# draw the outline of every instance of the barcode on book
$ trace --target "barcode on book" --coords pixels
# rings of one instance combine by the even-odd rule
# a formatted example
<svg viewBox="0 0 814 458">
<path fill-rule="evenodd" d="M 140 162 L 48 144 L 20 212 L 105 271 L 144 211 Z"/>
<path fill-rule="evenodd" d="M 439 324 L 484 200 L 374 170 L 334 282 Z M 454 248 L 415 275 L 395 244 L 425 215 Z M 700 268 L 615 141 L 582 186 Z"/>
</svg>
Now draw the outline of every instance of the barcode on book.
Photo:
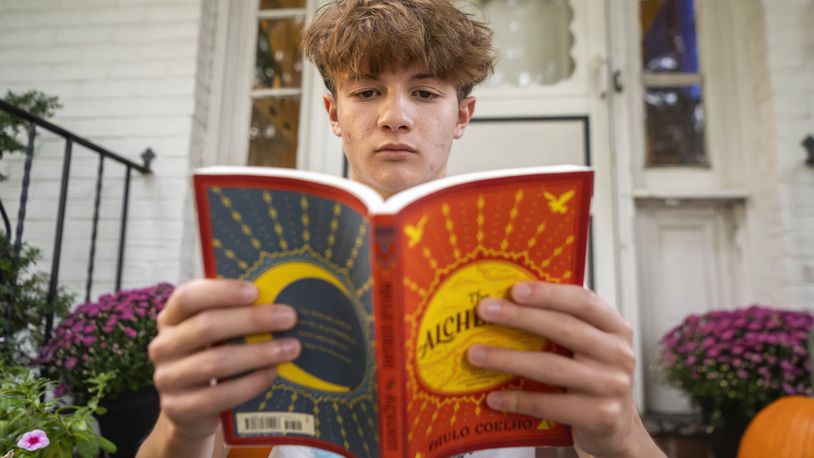
<svg viewBox="0 0 814 458">
<path fill-rule="evenodd" d="M 236 417 L 237 429 L 238 434 L 279 433 L 291 433 L 315 436 L 314 416 L 309 414 L 284 412 L 255 412 L 253 413 L 237 413 Z"/>
</svg>

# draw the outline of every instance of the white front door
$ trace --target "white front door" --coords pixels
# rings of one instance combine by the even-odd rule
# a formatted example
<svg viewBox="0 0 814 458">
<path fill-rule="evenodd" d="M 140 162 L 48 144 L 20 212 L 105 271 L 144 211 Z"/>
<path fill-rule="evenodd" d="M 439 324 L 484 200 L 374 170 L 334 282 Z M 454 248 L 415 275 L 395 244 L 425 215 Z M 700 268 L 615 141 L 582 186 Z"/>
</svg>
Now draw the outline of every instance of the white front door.
<svg viewBox="0 0 814 458">
<path fill-rule="evenodd" d="M 692 409 L 686 397 L 662 383 L 658 363 L 660 338 L 689 315 L 741 305 L 743 262 L 741 258 L 746 194 L 743 190 L 738 123 L 738 82 L 734 36 L 733 1 L 704 2 L 691 0 L 608 0 L 612 46 L 611 69 L 617 83 L 611 98 L 615 155 L 620 246 L 621 293 L 630 306 L 626 316 L 635 324 L 638 336 L 640 376 L 644 383 L 638 394 L 646 411 L 664 413 L 686 413 Z"/>
</svg>

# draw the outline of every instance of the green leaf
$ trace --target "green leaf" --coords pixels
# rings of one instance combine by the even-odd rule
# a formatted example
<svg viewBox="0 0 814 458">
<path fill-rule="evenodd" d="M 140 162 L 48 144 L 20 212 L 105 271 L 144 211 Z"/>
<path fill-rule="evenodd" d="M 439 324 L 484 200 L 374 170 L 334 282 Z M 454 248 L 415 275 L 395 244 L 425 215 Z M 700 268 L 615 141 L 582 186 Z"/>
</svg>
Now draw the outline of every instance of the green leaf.
<svg viewBox="0 0 814 458">
<path fill-rule="evenodd" d="M 105 451 L 109 453 L 115 453 L 117 449 L 117 446 L 112 442 L 105 438 L 101 436 L 99 436 L 101 448 Z"/>
</svg>

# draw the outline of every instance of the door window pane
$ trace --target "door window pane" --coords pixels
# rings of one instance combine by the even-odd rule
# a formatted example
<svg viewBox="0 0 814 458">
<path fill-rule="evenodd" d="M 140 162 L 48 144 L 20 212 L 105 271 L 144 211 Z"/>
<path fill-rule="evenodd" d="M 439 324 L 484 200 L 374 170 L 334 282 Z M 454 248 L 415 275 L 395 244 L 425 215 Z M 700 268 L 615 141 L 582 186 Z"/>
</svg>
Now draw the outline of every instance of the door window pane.
<svg viewBox="0 0 814 458">
<path fill-rule="evenodd" d="M 693 0 L 642 0 L 641 6 L 642 47 L 643 69 L 648 72 L 670 72 L 693 73 L 698 72 L 698 61 L 695 16 L 695 10 Z"/>
<path fill-rule="evenodd" d="M 706 149 L 702 78 L 698 54 L 696 27 L 696 13 L 694 0 L 640 0 L 642 78 L 644 91 L 646 144 L 645 166 L 693 166 L 710 167 L 710 162 Z"/>
<path fill-rule="evenodd" d="M 289 96 L 287 97 L 273 97 L 257 98 L 253 100 L 252 117 L 250 130 L 249 165 L 284 167 L 294 168 L 296 164 L 296 158 L 300 103 L 300 96 Z"/>
<path fill-rule="evenodd" d="M 647 89 L 645 94 L 647 164 L 652 165 L 709 165 L 704 146 L 705 119 L 700 84 L 691 86 L 666 88 Z"/>
<path fill-rule="evenodd" d="M 298 17 L 290 19 L 268 20 L 260 20 L 258 26 L 257 48 L 255 66 L 255 77 L 254 88 L 301 88 L 303 61 L 300 49 L 300 37 L 304 23 L 303 18 Z"/>
</svg>

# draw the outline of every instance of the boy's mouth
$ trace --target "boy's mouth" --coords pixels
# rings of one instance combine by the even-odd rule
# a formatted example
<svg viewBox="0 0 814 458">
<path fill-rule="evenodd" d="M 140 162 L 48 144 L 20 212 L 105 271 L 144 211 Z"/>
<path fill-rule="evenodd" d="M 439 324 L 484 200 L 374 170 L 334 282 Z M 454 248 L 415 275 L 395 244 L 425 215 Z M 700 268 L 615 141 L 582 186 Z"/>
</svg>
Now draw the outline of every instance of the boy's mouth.
<svg viewBox="0 0 814 458">
<path fill-rule="evenodd" d="M 416 149 L 409 145 L 401 143 L 389 143 L 378 146 L 374 151 L 377 154 L 397 155 L 401 154 L 416 153 L 417 151 Z"/>
</svg>

